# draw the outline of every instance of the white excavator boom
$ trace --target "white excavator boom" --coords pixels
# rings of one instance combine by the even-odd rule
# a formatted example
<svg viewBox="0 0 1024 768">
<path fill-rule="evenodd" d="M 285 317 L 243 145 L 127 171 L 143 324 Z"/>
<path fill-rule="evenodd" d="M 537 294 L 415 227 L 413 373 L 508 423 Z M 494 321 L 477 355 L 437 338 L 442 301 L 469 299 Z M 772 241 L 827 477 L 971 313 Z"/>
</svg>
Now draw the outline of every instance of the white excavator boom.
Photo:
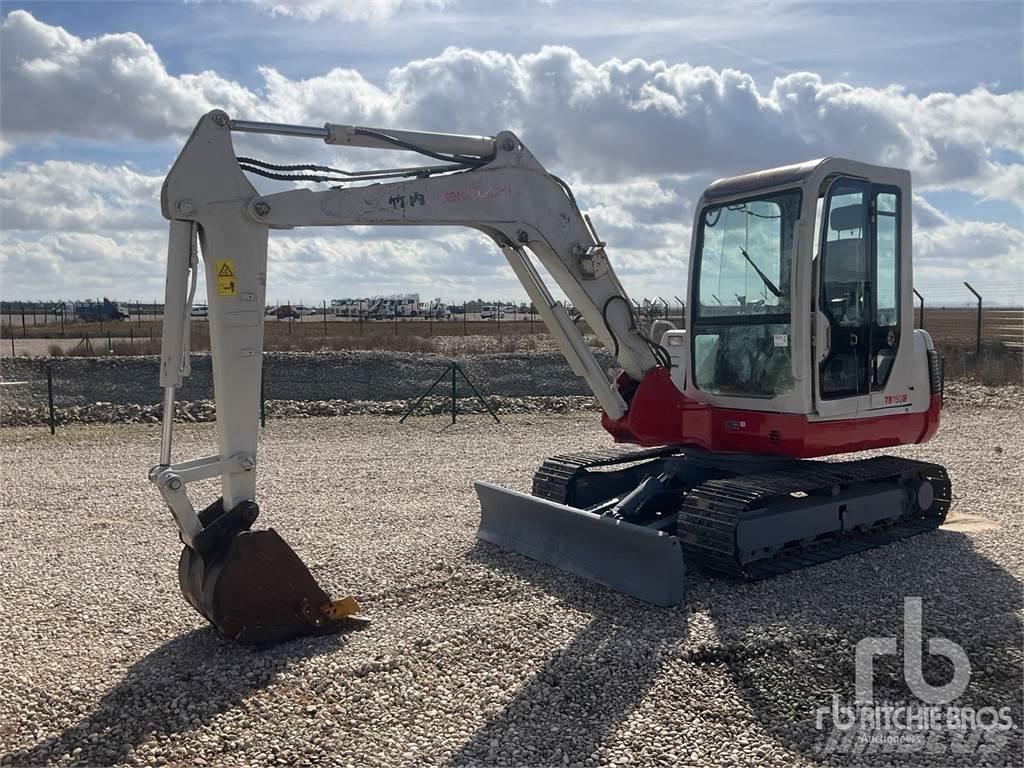
<svg viewBox="0 0 1024 768">
<path fill-rule="evenodd" d="M 641 331 L 629 302 L 588 219 L 581 214 L 567 185 L 545 170 L 515 135 L 506 131 L 491 137 L 400 131 L 329 124 L 322 128 L 236 121 L 218 109 L 202 117 L 164 182 L 160 203 L 170 228 L 161 376 L 165 402 L 160 462 L 149 474 L 171 509 L 186 547 L 180 571 L 186 597 L 223 630 L 224 623 L 208 594 L 210 565 L 198 566 L 196 558 L 204 553 L 221 553 L 239 531 L 246 531 L 255 516 L 255 477 L 269 230 L 311 226 L 378 225 L 462 226 L 482 231 L 499 246 L 575 373 L 584 379 L 610 418 L 621 418 L 628 409 L 610 373 L 603 370 L 563 306 L 552 297 L 530 255 L 539 260 L 628 376 L 639 381 L 648 370 L 667 363 L 668 355 Z M 198 266 L 197 239 L 205 268 L 217 419 L 218 455 L 180 463 L 172 461 L 172 426 L 176 388 L 188 371 L 188 325 Z M 329 144 L 419 152 L 440 164 L 373 172 L 347 172 L 315 166 L 279 166 L 236 156 L 230 134 L 235 131 L 321 139 Z M 302 188 L 260 196 L 244 171 L 287 180 L 329 180 L 350 184 L 319 191 Z M 186 494 L 187 483 L 220 475 L 223 498 L 197 514 Z"/>
</svg>

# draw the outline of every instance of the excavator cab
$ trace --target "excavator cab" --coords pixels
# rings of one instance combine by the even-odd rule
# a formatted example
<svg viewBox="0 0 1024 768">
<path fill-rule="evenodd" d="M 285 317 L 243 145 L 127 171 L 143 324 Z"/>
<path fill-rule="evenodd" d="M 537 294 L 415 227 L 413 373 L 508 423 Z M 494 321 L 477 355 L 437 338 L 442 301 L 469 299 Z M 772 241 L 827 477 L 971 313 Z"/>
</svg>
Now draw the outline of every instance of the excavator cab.
<svg viewBox="0 0 1024 768">
<path fill-rule="evenodd" d="M 688 397 L 719 405 L 806 415 L 811 422 L 845 415 L 863 419 L 872 411 L 896 416 L 929 410 L 933 392 L 928 355 L 934 353 L 929 336 L 912 328 L 912 279 L 910 221 L 910 176 L 906 171 L 831 158 L 714 182 L 703 195 L 694 223 L 688 326 L 691 330 L 693 376 L 680 387 Z M 850 451 L 859 449 L 856 432 L 851 430 Z M 828 445 L 828 453 L 842 452 L 843 445 Z M 892 445 L 907 442 L 897 434 Z M 888 422 L 896 433 L 901 422 Z"/>
</svg>

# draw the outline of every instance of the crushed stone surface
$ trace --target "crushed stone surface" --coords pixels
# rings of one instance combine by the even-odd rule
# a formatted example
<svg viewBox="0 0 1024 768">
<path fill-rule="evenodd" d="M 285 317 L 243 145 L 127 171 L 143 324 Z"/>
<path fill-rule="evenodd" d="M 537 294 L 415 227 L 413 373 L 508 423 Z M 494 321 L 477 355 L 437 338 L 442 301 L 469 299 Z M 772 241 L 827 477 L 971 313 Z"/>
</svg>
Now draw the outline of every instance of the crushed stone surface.
<svg viewBox="0 0 1024 768">
<path fill-rule="evenodd" d="M 170 516 L 145 476 L 158 453 L 159 425 L 68 425 L 52 437 L 38 427 L 0 429 L 0 763 L 19 765 L 601 766 L 1021 765 L 1022 579 L 1024 575 L 1024 512 L 1020 469 L 1024 462 L 1024 412 L 996 405 L 951 407 L 936 440 L 890 452 L 945 464 L 952 476 L 956 511 L 989 519 L 996 527 L 933 533 L 760 583 L 738 584 L 690 570 L 687 600 L 676 609 L 658 609 L 475 540 L 478 508 L 471 481 L 479 479 L 526 491 L 534 468 L 548 455 L 609 445 L 594 413 L 508 415 L 497 426 L 485 416 L 466 416 L 451 427 L 442 415 L 408 419 L 362 415 L 270 421 L 262 435 L 259 472 L 260 526 L 278 529 L 333 595 L 355 594 L 373 623 L 361 632 L 295 640 L 263 651 L 236 646 L 218 636 L 180 597 L 175 574 L 180 545 Z M 922 597 L 925 638 L 943 637 L 962 645 L 971 662 L 971 680 L 959 705 L 1008 709 L 1016 729 L 953 745 L 948 731 L 928 748 L 894 754 L 877 745 L 852 751 L 830 747 L 831 715 L 816 729 L 818 709 L 853 697 L 855 645 L 866 636 L 903 636 L 903 599 Z M 176 459 L 214 453 L 213 425 L 186 424 L 176 430 Z M 899 656 L 876 660 L 875 696 L 909 700 Z M 935 686 L 949 679 L 949 664 L 925 652 L 925 674 Z M 218 492 L 209 482 L 190 487 L 197 506 L 211 502 Z"/>
</svg>

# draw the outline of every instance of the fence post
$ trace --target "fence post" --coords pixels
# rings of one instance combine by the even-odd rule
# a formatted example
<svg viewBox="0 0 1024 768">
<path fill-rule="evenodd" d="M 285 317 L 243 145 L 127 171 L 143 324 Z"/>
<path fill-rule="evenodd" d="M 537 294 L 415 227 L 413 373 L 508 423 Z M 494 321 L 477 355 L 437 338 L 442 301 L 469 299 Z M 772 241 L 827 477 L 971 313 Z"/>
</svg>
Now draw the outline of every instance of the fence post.
<svg viewBox="0 0 1024 768">
<path fill-rule="evenodd" d="M 464 302 L 463 307 L 464 329 L 464 336 L 468 336 L 468 306 L 466 302 Z"/>
<path fill-rule="evenodd" d="M 11 345 L 11 352 L 12 358 L 16 356 L 15 347 L 15 341 L 13 331 L 10 335 Z"/>
<path fill-rule="evenodd" d="M 919 328 L 924 330 L 925 325 L 924 297 L 916 290 L 918 289 L 913 289 L 913 293 L 916 295 L 919 300 L 920 310 L 920 321 Z"/>
<path fill-rule="evenodd" d="M 137 317 L 137 327 L 141 328 L 141 324 L 142 320 L 141 319 L 142 315 L 141 308 L 141 302 L 137 301 L 136 313 Z"/>
<path fill-rule="evenodd" d="M 111 331 L 107 330 L 108 346 L 108 352 L 112 353 L 113 349 L 112 348 L 112 340 Z"/>
<path fill-rule="evenodd" d="M 398 305 L 397 302 L 394 311 L 394 329 L 396 338 L 399 334 L 398 325 L 398 316 L 399 314 Z"/>
<path fill-rule="evenodd" d="M 359 308 L 359 334 L 361 338 L 363 335 L 363 310 Z"/>
<path fill-rule="evenodd" d="M 65 338 L 65 307 L 62 303 L 60 306 L 61 338 Z"/>
<path fill-rule="evenodd" d="M 451 412 L 452 424 L 455 424 L 456 420 L 456 400 L 457 396 L 456 391 L 456 367 L 453 360 L 451 367 L 452 379 L 452 408 Z"/>
<path fill-rule="evenodd" d="M 25 314 L 24 303 L 20 301 L 20 307 L 21 321 L 23 329 L 23 338 L 27 337 L 27 331 L 25 318 Z"/>
<path fill-rule="evenodd" d="M 982 317 L 982 297 L 970 284 L 965 281 L 964 284 L 977 298 L 977 312 L 976 335 L 976 355 L 980 355 L 981 349 Z"/>
<path fill-rule="evenodd" d="M 327 306 L 325 298 L 323 301 L 323 319 L 324 331 L 325 339 L 328 335 L 327 316 Z"/>
<path fill-rule="evenodd" d="M 46 368 L 48 407 L 48 422 L 51 436 L 55 434 L 55 414 L 53 392 L 53 382 L 51 365 L 47 364 Z"/>
</svg>

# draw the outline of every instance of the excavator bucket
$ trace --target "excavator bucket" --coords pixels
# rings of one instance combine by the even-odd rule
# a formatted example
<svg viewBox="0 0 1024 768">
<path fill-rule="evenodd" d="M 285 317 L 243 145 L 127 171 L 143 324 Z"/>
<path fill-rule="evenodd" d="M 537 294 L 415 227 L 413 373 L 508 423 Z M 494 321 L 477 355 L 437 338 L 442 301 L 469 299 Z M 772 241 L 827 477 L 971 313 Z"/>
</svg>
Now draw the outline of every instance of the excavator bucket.
<svg viewBox="0 0 1024 768">
<path fill-rule="evenodd" d="M 322 634 L 347 628 L 357 628 L 369 622 L 358 614 L 359 607 L 351 596 L 335 601 L 319 586 L 303 562 L 276 531 L 269 529 L 256 531 L 236 530 L 220 538 L 217 544 L 204 554 L 185 546 L 179 561 L 179 580 L 182 592 L 190 604 L 225 636 L 245 644 L 267 645 L 303 635 Z"/>
<path fill-rule="evenodd" d="M 519 553 L 658 606 L 674 606 L 682 600 L 685 592 L 685 576 L 682 550 L 677 537 L 662 532 L 482 482 L 475 482 L 481 506 L 481 517 L 478 538 L 505 549 Z"/>
</svg>

